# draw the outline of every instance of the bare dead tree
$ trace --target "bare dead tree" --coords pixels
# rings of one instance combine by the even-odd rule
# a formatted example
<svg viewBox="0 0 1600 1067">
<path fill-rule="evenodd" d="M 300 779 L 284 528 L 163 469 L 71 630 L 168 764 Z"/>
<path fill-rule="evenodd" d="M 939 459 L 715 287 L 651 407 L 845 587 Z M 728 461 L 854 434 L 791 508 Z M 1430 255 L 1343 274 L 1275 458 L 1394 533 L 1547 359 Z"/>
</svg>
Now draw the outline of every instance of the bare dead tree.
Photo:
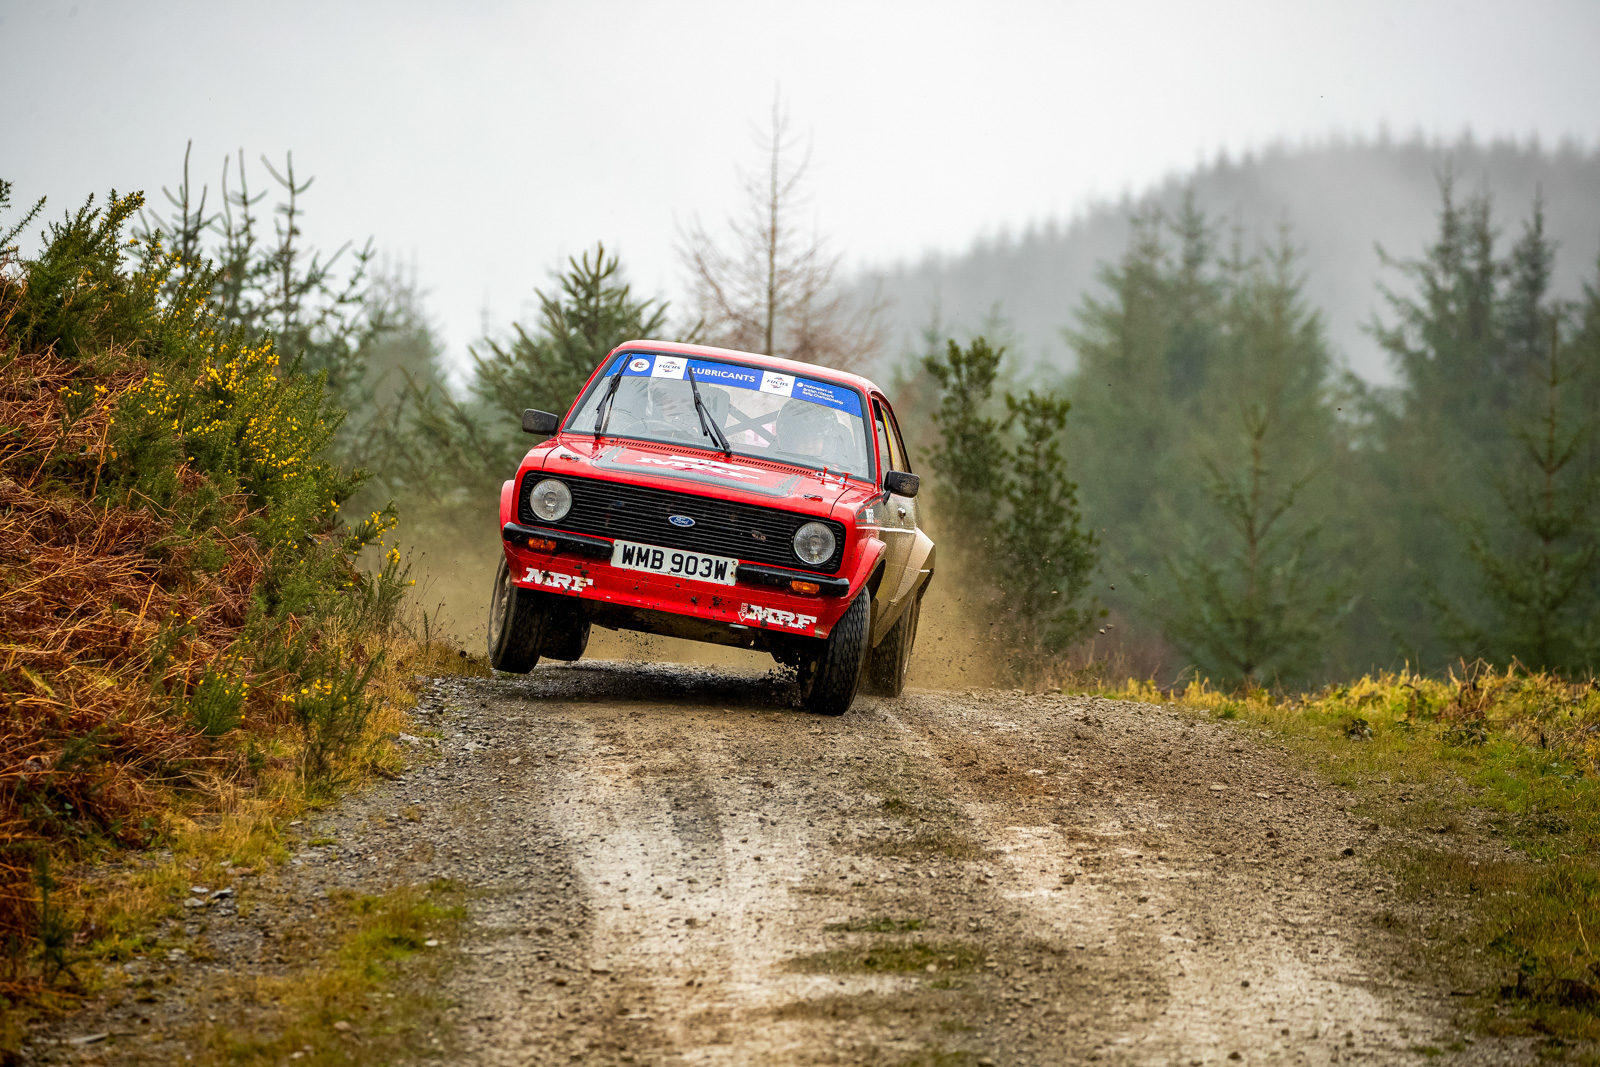
<svg viewBox="0 0 1600 1067">
<path fill-rule="evenodd" d="M 742 213 L 727 219 L 731 239 L 725 248 L 698 222 L 680 237 L 679 253 L 690 275 L 693 297 L 708 343 L 848 369 L 859 369 L 882 347 L 878 300 L 854 304 L 836 281 L 841 258 L 815 230 L 805 231 L 798 220 L 807 203 L 805 180 L 810 162 L 809 146 L 801 153 L 798 139 L 790 136 L 788 114 L 775 95 L 769 129 L 757 136 L 766 164 L 763 172 L 744 176 L 745 205 Z M 799 163 L 788 163 L 799 152 Z"/>
</svg>

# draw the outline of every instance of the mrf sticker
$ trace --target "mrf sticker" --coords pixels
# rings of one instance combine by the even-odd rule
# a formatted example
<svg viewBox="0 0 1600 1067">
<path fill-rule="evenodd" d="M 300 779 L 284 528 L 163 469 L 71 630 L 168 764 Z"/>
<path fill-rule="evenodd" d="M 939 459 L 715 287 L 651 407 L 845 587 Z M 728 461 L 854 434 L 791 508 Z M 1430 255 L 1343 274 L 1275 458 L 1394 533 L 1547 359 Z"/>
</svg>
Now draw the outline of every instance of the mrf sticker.
<svg viewBox="0 0 1600 1067">
<path fill-rule="evenodd" d="M 544 587 L 574 594 L 579 594 L 585 588 L 593 584 L 593 579 L 577 575 L 538 569 L 530 566 L 526 571 L 523 581 Z"/>
<path fill-rule="evenodd" d="M 706 473 L 732 479 L 760 480 L 761 475 L 741 466 L 718 461 L 700 459 L 673 455 L 665 458 L 650 456 L 639 457 L 637 463 L 666 467 L 676 470 Z"/>
<path fill-rule="evenodd" d="M 809 632 L 815 625 L 818 617 L 795 613 L 781 609 L 743 603 L 740 607 L 739 617 L 742 622 L 753 623 L 769 627 L 774 627 Z"/>
</svg>

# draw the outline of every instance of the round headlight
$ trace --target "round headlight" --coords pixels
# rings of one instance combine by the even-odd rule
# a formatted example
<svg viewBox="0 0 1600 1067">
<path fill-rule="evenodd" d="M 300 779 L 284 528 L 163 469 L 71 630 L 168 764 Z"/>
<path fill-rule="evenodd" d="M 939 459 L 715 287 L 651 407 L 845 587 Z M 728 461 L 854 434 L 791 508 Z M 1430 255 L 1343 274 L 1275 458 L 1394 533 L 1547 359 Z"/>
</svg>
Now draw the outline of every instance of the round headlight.
<svg viewBox="0 0 1600 1067">
<path fill-rule="evenodd" d="M 563 482 L 553 479 L 545 479 L 537 483 L 533 488 L 529 497 L 530 506 L 535 515 L 546 521 L 557 521 L 568 513 L 572 504 L 572 497 L 569 489 Z"/>
<path fill-rule="evenodd" d="M 821 523 L 809 522 L 799 528 L 794 536 L 793 547 L 798 558 L 809 565 L 816 566 L 825 563 L 834 553 L 836 545 L 835 537 L 831 529 Z"/>
</svg>

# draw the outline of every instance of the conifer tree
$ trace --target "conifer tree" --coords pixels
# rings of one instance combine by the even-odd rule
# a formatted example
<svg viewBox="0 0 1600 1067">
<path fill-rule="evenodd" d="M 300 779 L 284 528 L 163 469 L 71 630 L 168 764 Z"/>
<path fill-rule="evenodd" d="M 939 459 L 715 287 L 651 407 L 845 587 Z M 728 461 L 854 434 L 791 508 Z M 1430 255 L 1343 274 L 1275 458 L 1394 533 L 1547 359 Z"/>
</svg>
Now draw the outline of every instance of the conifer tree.
<svg viewBox="0 0 1600 1067">
<path fill-rule="evenodd" d="M 1025 675 L 1034 675 L 1088 632 L 1103 612 L 1088 587 L 1097 563 L 1096 537 L 1083 527 L 1075 483 L 1071 479 L 1059 445 L 1071 404 L 1062 396 L 1030 390 L 1022 398 L 1006 394 L 1007 429 L 1015 431 L 1015 442 L 1007 452 L 1002 484 L 1005 509 L 996 531 L 999 579 L 1020 667 Z"/>
<path fill-rule="evenodd" d="M 1324 475 L 1335 450 L 1333 418 L 1326 396 L 1329 362 L 1318 315 L 1304 306 L 1295 269 L 1296 251 L 1283 232 L 1277 245 L 1246 261 L 1236 251 L 1226 268 L 1224 293 L 1212 319 L 1214 359 L 1194 404 L 1199 420 L 1191 439 L 1201 454 L 1197 480 L 1204 488 L 1207 506 L 1187 516 L 1187 536 L 1165 561 L 1166 584 L 1142 580 L 1168 639 L 1204 674 L 1216 681 L 1249 685 L 1304 679 L 1326 656 L 1326 641 L 1348 609 L 1335 561 L 1318 541 L 1325 509 L 1306 496 L 1309 485 Z"/>
<path fill-rule="evenodd" d="M 1407 515 L 1409 521 L 1389 523 L 1387 550 L 1375 554 L 1391 567 L 1372 584 L 1395 631 L 1421 636 L 1424 665 L 1460 655 L 1565 670 L 1584 670 L 1593 662 L 1594 632 L 1586 626 L 1595 609 L 1597 453 L 1594 444 L 1595 365 L 1583 327 L 1564 340 L 1559 324 L 1566 314 L 1549 290 L 1556 249 L 1545 232 L 1542 201 L 1536 201 L 1519 238 L 1504 257 L 1497 256 L 1490 203 L 1482 195 L 1459 205 L 1445 180 L 1438 235 L 1422 259 L 1398 263 L 1419 291 L 1415 298 L 1385 291 L 1395 322 L 1373 328 L 1393 357 L 1402 382 L 1389 398 L 1368 396 L 1370 444 L 1364 449 L 1376 481 L 1375 512 Z"/>
<path fill-rule="evenodd" d="M 1193 543 L 1169 559 L 1170 592 L 1164 593 L 1156 610 L 1168 637 L 1204 676 L 1219 682 L 1253 686 L 1269 682 L 1302 680 L 1325 657 L 1324 641 L 1350 605 L 1341 602 L 1339 584 L 1328 580 L 1326 562 L 1317 555 L 1318 527 L 1298 521 L 1294 511 L 1315 472 L 1307 472 L 1292 480 L 1283 478 L 1269 463 L 1266 444 L 1274 428 L 1267 412 L 1260 407 L 1244 412 L 1239 422 L 1247 457 L 1240 471 L 1227 471 L 1214 461 L 1207 464 L 1211 478 L 1206 487 L 1217 516 L 1226 523 L 1226 533 Z"/>
<path fill-rule="evenodd" d="M 937 477 L 941 505 L 959 542 L 979 552 L 988 542 L 1003 489 L 999 474 L 1004 468 L 1006 456 L 999 421 L 987 414 L 1004 348 L 993 348 L 985 338 L 977 337 L 965 348 L 948 339 L 944 359 L 928 355 L 922 365 L 940 386 L 939 407 L 931 418 L 942 436 L 929 455 Z"/>
<path fill-rule="evenodd" d="M 1460 625 L 1456 637 L 1464 652 L 1506 665 L 1514 660 L 1529 668 L 1561 671 L 1574 676 L 1593 672 L 1600 663 L 1600 601 L 1595 595 L 1600 572 L 1600 470 L 1588 461 L 1587 446 L 1600 426 L 1600 415 L 1577 404 L 1577 375 L 1594 371 L 1574 352 L 1564 359 L 1558 321 L 1551 319 L 1538 407 L 1512 431 L 1522 455 L 1497 488 L 1507 530 L 1496 539 L 1480 525 L 1469 538 L 1469 552 L 1478 569 L 1486 610 L 1481 625 Z"/>
<path fill-rule="evenodd" d="M 1500 376 L 1510 409 L 1504 421 L 1508 452 L 1494 465 L 1494 496 L 1467 523 L 1467 547 L 1477 581 L 1476 599 L 1441 604 L 1441 628 L 1460 654 L 1582 676 L 1600 667 L 1600 297 L 1590 284 L 1572 330 L 1572 309 L 1549 298 L 1548 290 L 1555 249 L 1544 233 L 1542 203 L 1536 202 L 1522 235 L 1507 257 L 1500 320 L 1506 372 Z"/>
<path fill-rule="evenodd" d="M 1020 397 L 1008 392 L 1003 399 L 1006 417 L 1002 422 L 988 414 L 1005 349 L 980 336 L 965 347 L 947 339 L 944 358 L 925 356 L 923 368 L 938 383 L 941 398 L 933 420 L 942 437 L 929 452 L 942 517 L 941 543 L 959 555 L 973 590 L 989 589 L 994 623 L 1020 677 L 1035 678 L 1089 630 L 1102 611 L 1088 586 L 1097 563 L 1096 538 L 1084 528 L 1073 482 L 1060 446 L 1071 404 L 1055 393 L 1030 390 Z"/>
<path fill-rule="evenodd" d="M 424 506 L 452 505 L 465 500 L 498 499 L 494 491 L 527 449 L 528 439 L 521 431 L 521 411 L 530 407 L 564 414 L 587 378 L 608 352 L 624 341 L 659 335 L 667 319 L 665 303 L 634 298 L 618 258 L 598 244 L 594 253 L 570 258 L 553 294 L 535 290 L 541 310 L 534 328 L 514 323 L 511 341 L 486 340 L 487 355 L 474 354 L 474 374 L 468 399 L 457 399 L 439 382 L 410 381 L 394 405 L 384 408 L 374 435 L 377 454 L 372 455 L 375 473 L 396 495 Z"/>
<path fill-rule="evenodd" d="M 1106 296 L 1086 296 L 1076 313 L 1077 326 L 1063 332 L 1077 354 L 1078 368 L 1070 387 L 1075 414 L 1069 433 L 1069 451 L 1076 457 L 1088 524 L 1099 532 L 1116 569 L 1137 575 L 1156 571 L 1169 548 L 1165 531 L 1201 503 L 1197 485 L 1185 473 L 1186 443 L 1195 429 L 1195 404 L 1213 360 L 1218 302 L 1223 291 L 1214 260 L 1214 227 L 1188 199 L 1174 221 L 1153 210 L 1135 217 L 1127 250 L 1120 261 L 1101 270 Z M 1112 600 L 1114 608 L 1133 610 L 1125 595 Z"/>
<path fill-rule="evenodd" d="M 1373 523 L 1375 568 L 1369 580 L 1380 625 L 1398 638 L 1406 658 L 1437 667 L 1461 650 L 1441 621 L 1473 600 L 1477 589 L 1465 532 L 1494 497 L 1494 481 L 1507 453 L 1506 416 L 1510 400 L 1505 373 L 1507 359 L 1502 324 L 1504 266 L 1494 253 L 1496 234 L 1487 195 L 1458 200 L 1449 177 L 1442 180 L 1438 233 L 1419 259 L 1398 260 L 1379 249 L 1383 264 L 1400 272 L 1416 294 L 1383 285 L 1379 290 L 1389 308 L 1390 322 L 1375 321 L 1369 329 L 1389 355 L 1400 382 L 1392 389 L 1366 389 L 1359 393 L 1365 427 L 1363 449 L 1372 486 L 1366 509 L 1370 515 L 1406 515 L 1406 522 Z"/>
<path fill-rule="evenodd" d="M 567 270 L 558 278 L 559 292 L 534 291 L 540 306 L 538 326 L 533 334 L 520 324 L 512 324 L 516 336 L 508 342 L 486 339 L 487 355 L 474 354 L 475 376 L 472 389 L 486 407 L 503 413 L 515 425 L 524 407 L 564 413 L 601 359 L 617 345 L 628 340 L 659 338 L 665 327 L 668 312 L 663 301 L 636 299 L 623 277 L 619 258 L 614 254 L 608 257 L 602 243 L 593 252 L 570 258 Z"/>
<path fill-rule="evenodd" d="M 1517 391 L 1528 392 L 1530 384 L 1539 382 L 1546 368 L 1550 335 L 1551 285 L 1556 249 L 1546 233 L 1543 198 L 1536 197 L 1521 237 L 1512 248 L 1502 268 L 1506 284 L 1497 311 L 1502 340 L 1497 369 L 1503 381 Z M 1530 392 L 1536 396 L 1542 390 L 1535 384 Z"/>
<path fill-rule="evenodd" d="M 205 277 L 227 325 L 252 341 L 271 335 L 285 365 L 323 375 L 332 403 L 345 410 L 359 409 L 370 402 L 374 383 L 369 377 L 368 356 L 395 319 L 386 309 L 388 296 L 373 278 L 374 247 L 370 239 L 358 250 L 349 241 L 330 254 L 306 244 L 302 228 L 305 212 L 303 198 L 316 179 L 297 177 L 291 152 L 280 170 L 263 156 L 260 161 L 281 192 L 272 210 L 272 235 L 265 238 L 259 210 L 269 191 L 253 192 L 242 152 L 223 161 L 220 209 L 208 213 L 209 186 L 194 190 L 189 176 L 189 153 L 186 149 L 181 181 L 176 190 L 162 188 L 171 208 L 165 219 L 142 215 L 138 236 L 147 240 L 158 236 L 178 258 L 178 269 L 167 279 L 168 295 L 193 277 Z M 348 459 L 357 445 L 355 428 L 366 421 L 359 416 L 345 427 L 334 451 Z"/>
</svg>

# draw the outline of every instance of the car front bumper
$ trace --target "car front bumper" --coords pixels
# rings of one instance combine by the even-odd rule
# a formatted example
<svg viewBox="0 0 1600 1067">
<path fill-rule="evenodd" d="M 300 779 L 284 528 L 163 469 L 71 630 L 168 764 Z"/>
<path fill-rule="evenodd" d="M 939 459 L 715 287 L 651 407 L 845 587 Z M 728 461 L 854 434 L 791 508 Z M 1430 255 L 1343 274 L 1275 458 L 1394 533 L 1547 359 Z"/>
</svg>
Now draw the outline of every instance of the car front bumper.
<svg viewBox="0 0 1600 1067">
<path fill-rule="evenodd" d="M 740 563 L 733 586 L 612 567 L 612 541 L 510 522 L 501 528 L 507 562 L 516 584 L 529 590 L 576 597 L 586 602 L 586 613 L 602 624 L 737 645 L 762 643 L 752 631 L 825 639 L 849 605 L 853 582 L 845 577 L 828 577 Z M 817 594 L 794 592 L 789 583 L 797 581 L 816 586 Z M 674 625 L 662 616 L 680 616 L 687 625 Z"/>
</svg>

